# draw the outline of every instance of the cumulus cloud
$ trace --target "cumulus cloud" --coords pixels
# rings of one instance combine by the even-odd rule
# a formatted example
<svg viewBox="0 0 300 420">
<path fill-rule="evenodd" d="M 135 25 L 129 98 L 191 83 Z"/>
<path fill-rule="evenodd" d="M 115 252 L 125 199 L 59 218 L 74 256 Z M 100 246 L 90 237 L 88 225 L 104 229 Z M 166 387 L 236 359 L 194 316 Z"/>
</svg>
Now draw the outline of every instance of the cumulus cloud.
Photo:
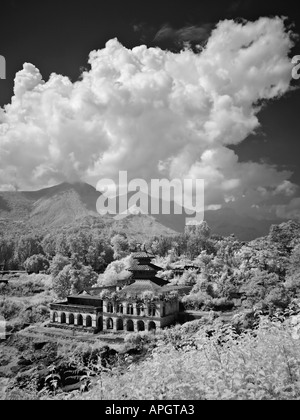
<svg viewBox="0 0 300 420">
<path fill-rule="evenodd" d="M 70 181 L 83 180 L 95 184 L 103 177 L 118 178 L 119 170 L 127 170 L 129 178 L 204 178 L 206 183 L 206 204 L 212 208 L 239 197 L 253 194 L 261 200 L 277 195 L 284 190 L 290 194 L 294 187 L 287 182 L 292 173 L 278 170 L 275 166 L 265 163 L 239 162 L 238 157 L 229 147 L 240 143 L 259 127 L 258 112 L 266 101 L 280 97 L 290 89 L 292 65 L 288 56 L 293 45 L 292 34 L 286 30 L 284 20 L 280 18 L 261 18 L 254 22 L 239 23 L 229 20 L 220 22 L 212 32 L 202 52 L 198 55 L 188 49 L 175 53 L 157 48 L 148 48 L 143 45 L 128 50 L 115 39 L 110 40 L 103 49 L 91 52 L 89 58 L 90 70 L 85 71 L 79 81 L 73 83 L 66 77 L 53 73 L 46 82 L 35 65 L 27 63 L 16 76 L 14 94 L 11 102 L 0 111 L 0 182 L 2 186 L 17 183 L 23 188 L 36 188 L 66 180 Z"/>
</svg>

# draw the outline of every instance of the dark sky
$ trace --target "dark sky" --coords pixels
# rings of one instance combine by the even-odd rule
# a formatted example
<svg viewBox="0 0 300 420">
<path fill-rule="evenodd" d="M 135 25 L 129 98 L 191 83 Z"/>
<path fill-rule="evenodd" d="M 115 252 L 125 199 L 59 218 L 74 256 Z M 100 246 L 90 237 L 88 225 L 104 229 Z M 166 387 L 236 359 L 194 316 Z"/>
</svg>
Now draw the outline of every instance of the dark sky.
<svg viewBox="0 0 300 420">
<path fill-rule="evenodd" d="M 9 102 L 12 95 L 14 74 L 21 69 L 24 62 L 29 62 L 36 65 L 46 81 L 50 73 L 54 72 L 68 76 L 74 81 L 79 77 L 81 67 L 86 66 L 89 51 L 102 48 L 109 39 L 117 37 L 124 46 L 131 47 L 142 44 L 175 50 L 178 46 L 177 39 L 168 38 L 162 39 L 154 39 L 159 30 L 167 24 L 175 31 L 189 25 L 212 26 L 222 19 L 240 18 L 254 20 L 261 16 L 285 15 L 295 24 L 295 32 L 300 33 L 300 15 L 297 11 L 297 2 L 288 0 L 280 1 L 261 1 L 242 0 L 232 1 L 200 0 L 194 1 L 186 0 L 178 2 L 162 0 L 142 1 L 125 0 L 119 1 L 87 0 L 80 2 L 69 0 L 55 0 L 49 1 L 39 0 L 6 0 L 1 3 L 0 52 L 7 60 L 7 80 L 0 80 L 0 107 Z M 294 171 L 292 181 L 300 185 L 300 167 L 299 163 L 300 147 L 299 137 L 300 129 L 299 111 L 300 107 L 300 91 L 293 91 L 283 98 L 270 104 L 259 116 L 262 126 L 260 132 L 251 136 L 235 149 L 241 160 L 266 161 Z M 291 56 L 300 54 L 299 42 Z M 293 83 L 300 88 L 300 80 Z"/>
</svg>

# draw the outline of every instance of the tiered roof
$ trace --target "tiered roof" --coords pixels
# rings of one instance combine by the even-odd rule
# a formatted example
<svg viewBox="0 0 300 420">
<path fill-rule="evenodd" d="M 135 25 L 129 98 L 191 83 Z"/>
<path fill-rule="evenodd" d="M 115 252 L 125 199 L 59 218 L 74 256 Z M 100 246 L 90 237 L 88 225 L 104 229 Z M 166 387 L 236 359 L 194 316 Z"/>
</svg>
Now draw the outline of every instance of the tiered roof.
<svg viewBox="0 0 300 420">
<path fill-rule="evenodd" d="M 146 251 L 142 251 L 140 252 L 136 252 L 132 254 L 133 262 L 131 266 L 128 270 L 133 273 L 132 278 L 134 281 L 131 285 L 127 286 L 122 289 L 122 292 L 139 293 L 146 291 L 159 292 L 162 287 L 168 284 L 168 282 L 160 278 L 156 277 L 157 272 L 163 270 L 151 262 L 151 260 L 156 257 Z"/>
<path fill-rule="evenodd" d="M 161 267 L 159 267 L 151 263 L 151 261 L 154 257 L 153 255 L 149 253 L 144 251 L 145 252 L 136 252 L 132 254 L 133 262 L 131 266 L 131 267 L 127 270 L 133 273 L 133 279 L 140 279 L 151 278 L 155 277 L 156 273 L 159 271 L 161 271 Z"/>
<path fill-rule="evenodd" d="M 157 272 L 162 270 L 161 267 L 159 267 L 151 263 L 145 263 L 144 261 L 140 263 L 135 260 L 131 266 L 131 267 L 127 270 L 132 272 L 141 271 L 148 271 L 157 273 Z"/>
<path fill-rule="evenodd" d="M 156 257 L 152 254 L 147 251 L 140 251 L 138 252 L 134 252 L 132 255 L 133 258 L 136 259 L 150 259 L 150 260 Z"/>
</svg>

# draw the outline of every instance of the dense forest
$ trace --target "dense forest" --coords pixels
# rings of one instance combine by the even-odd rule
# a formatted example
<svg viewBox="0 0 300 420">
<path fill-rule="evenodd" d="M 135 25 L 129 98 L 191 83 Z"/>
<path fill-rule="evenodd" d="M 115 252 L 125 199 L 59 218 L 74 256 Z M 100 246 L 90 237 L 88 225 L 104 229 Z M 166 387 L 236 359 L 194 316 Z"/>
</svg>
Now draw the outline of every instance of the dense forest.
<svg viewBox="0 0 300 420">
<path fill-rule="evenodd" d="M 0 286 L 0 314 L 12 324 L 12 331 L 18 331 L 28 324 L 36 324 L 47 321 L 49 314 L 48 304 L 55 299 L 65 298 L 69 293 L 78 292 L 85 288 L 96 286 L 108 287 L 130 276 L 131 252 L 141 246 L 156 255 L 155 263 L 163 269 L 157 274 L 175 285 L 190 285 L 190 293 L 180 298 L 182 309 L 209 314 L 198 320 L 155 332 L 128 333 L 124 339 L 124 351 L 118 352 L 99 344 L 81 344 L 59 345 L 53 354 L 46 349 L 39 360 L 35 349 L 30 352 L 30 343 L 12 337 L 6 345 L 11 349 L 18 346 L 21 366 L 36 360 L 29 371 L 12 377 L 7 399 L 18 399 L 300 399 L 300 355 L 299 351 L 300 281 L 300 224 L 293 220 L 279 225 L 273 225 L 268 235 L 250 242 L 241 242 L 234 235 L 227 237 L 212 235 L 207 223 L 187 227 L 185 233 L 171 236 L 154 236 L 141 244 L 121 232 L 104 232 L 94 227 L 72 228 L 40 234 L 4 235 L 0 238 L 1 267 L 12 270 L 21 269 L 31 273 L 24 282 Z M 61 389 L 60 380 L 71 368 L 82 378 L 85 391 L 66 392 Z M 11 301 L 9 296 L 29 298 L 42 291 L 29 306 L 19 300 Z M 48 380 L 41 381 L 41 374 L 35 363 L 45 363 Z M 5 361 L 8 357 L 4 345 L 0 357 Z M 226 323 L 221 316 L 225 314 L 231 314 Z M 114 355 L 108 359 L 102 355 L 108 353 Z"/>
<path fill-rule="evenodd" d="M 114 285 L 116 281 L 129 276 L 130 254 L 138 246 L 142 246 L 157 256 L 155 263 L 163 269 L 158 275 L 175 284 L 191 286 L 191 293 L 183 298 L 183 305 L 189 309 L 221 310 L 232 309 L 235 305 L 271 311 L 275 308 L 285 309 L 298 296 L 300 281 L 300 225 L 296 222 L 290 221 L 279 225 L 273 225 L 267 237 L 260 238 L 248 243 L 239 241 L 235 236 L 223 237 L 212 235 L 206 221 L 197 226 L 188 226 L 183 234 L 150 238 L 143 244 L 137 244 L 135 240 L 127 238 L 125 234 L 111 231 L 109 235 L 89 226 L 55 231 L 41 235 L 36 233 L 23 235 L 0 236 L 0 265 L 7 270 L 23 269 L 30 273 L 46 272 L 52 275 L 54 290 L 59 298 L 64 297 L 72 291 L 79 292 L 85 287 Z"/>
</svg>

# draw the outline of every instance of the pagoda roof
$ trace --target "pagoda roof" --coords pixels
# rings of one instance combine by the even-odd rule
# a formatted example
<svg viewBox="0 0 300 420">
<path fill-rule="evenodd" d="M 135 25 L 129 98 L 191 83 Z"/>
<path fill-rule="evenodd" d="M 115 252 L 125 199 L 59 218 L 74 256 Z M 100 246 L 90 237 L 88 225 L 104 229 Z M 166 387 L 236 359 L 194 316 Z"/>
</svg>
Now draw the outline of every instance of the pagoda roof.
<svg viewBox="0 0 300 420">
<path fill-rule="evenodd" d="M 106 289 L 113 289 L 116 287 L 112 286 L 114 287 L 110 287 L 104 288 L 106 287 L 100 287 L 88 289 L 87 294 L 88 292 L 88 296 L 97 297 L 99 297 L 101 292 Z M 87 296 L 82 294 L 77 295 L 81 297 L 83 296 Z"/>
<path fill-rule="evenodd" d="M 162 268 L 155 265 L 151 263 L 147 264 L 139 264 L 135 261 L 134 261 L 130 268 L 129 267 L 128 271 L 156 271 L 154 272 L 161 271 L 162 269 Z"/>
<path fill-rule="evenodd" d="M 138 252 L 134 252 L 132 253 L 132 257 L 135 259 L 140 259 L 147 258 L 152 259 L 156 257 L 154 255 L 149 253 L 146 251 L 140 251 Z"/>
<path fill-rule="evenodd" d="M 163 286 L 167 286 L 168 282 L 162 279 L 155 277 L 154 279 L 148 280 L 141 279 L 141 280 L 137 279 L 134 283 L 122 289 L 118 294 L 129 292 L 139 294 L 145 291 L 152 291 L 156 293 L 158 293 L 162 291 Z"/>
</svg>

